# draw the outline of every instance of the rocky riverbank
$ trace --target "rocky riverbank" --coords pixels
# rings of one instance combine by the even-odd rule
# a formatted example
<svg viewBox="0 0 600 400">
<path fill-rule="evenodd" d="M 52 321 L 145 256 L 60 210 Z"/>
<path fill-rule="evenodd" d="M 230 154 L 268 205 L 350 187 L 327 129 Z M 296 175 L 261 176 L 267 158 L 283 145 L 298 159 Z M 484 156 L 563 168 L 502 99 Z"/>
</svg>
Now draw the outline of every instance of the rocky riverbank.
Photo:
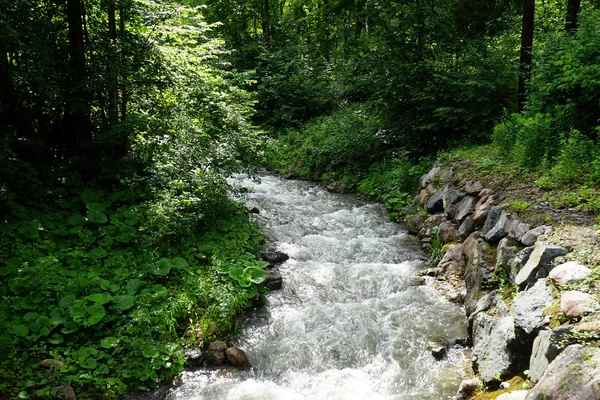
<svg viewBox="0 0 600 400">
<path fill-rule="evenodd" d="M 465 379 L 456 398 L 462 399 L 471 398 L 483 389 L 502 389 L 490 398 L 506 399 L 600 399 L 600 351 L 597 346 L 600 335 L 600 305 L 598 294 L 600 249 L 598 235 L 593 229 L 564 223 L 559 226 L 529 224 L 541 218 L 519 219 L 503 201 L 506 197 L 500 188 L 485 187 L 479 180 L 467 180 L 449 166 L 438 164 L 420 179 L 421 189 L 405 222 L 410 233 L 418 236 L 424 247 L 430 250 L 437 265 L 424 273 L 435 287 L 452 302 L 463 304 L 469 323 L 469 337 L 472 348 L 472 365 L 477 377 Z M 528 379 L 516 386 L 505 381 L 521 374 Z"/>
</svg>

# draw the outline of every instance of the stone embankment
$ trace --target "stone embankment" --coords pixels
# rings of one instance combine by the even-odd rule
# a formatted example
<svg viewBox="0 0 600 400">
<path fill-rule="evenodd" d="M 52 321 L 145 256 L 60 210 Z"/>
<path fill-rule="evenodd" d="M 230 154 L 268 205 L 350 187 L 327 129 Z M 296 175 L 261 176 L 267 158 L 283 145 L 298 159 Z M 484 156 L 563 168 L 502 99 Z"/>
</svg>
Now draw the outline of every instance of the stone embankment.
<svg viewBox="0 0 600 400">
<path fill-rule="evenodd" d="M 588 345 L 589 340 L 600 340 L 600 323 L 597 318 L 600 306 L 590 283 L 595 275 L 591 269 L 568 256 L 573 246 L 552 242 L 554 228 L 550 226 L 532 226 L 512 216 L 499 205 L 499 195 L 476 181 L 461 180 L 451 169 L 437 165 L 421 179 L 421 190 L 405 223 L 410 233 L 418 236 L 425 248 L 439 253 L 439 261 L 435 267 L 423 273 L 452 302 L 463 304 L 468 318 L 473 368 L 478 377 L 465 379 L 456 398 L 468 399 L 477 385 L 489 388 L 510 386 L 504 380 L 525 372 L 530 382 L 512 392 L 500 395 L 497 399 L 600 399 L 600 349 Z"/>
</svg>

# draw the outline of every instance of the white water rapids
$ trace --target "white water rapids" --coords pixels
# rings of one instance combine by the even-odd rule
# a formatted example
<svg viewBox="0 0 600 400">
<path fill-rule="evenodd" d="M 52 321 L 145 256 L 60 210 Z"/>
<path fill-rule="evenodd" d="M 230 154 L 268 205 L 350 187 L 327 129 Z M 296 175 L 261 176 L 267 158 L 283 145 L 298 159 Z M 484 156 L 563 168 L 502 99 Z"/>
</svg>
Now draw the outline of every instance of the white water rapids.
<svg viewBox="0 0 600 400">
<path fill-rule="evenodd" d="M 466 359 L 461 347 L 450 347 L 443 361 L 436 361 L 428 348 L 430 338 L 443 338 L 451 343 L 457 338 L 466 336 L 466 323 L 463 310 L 439 297 L 434 290 L 426 286 L 411 286 L 415 274 L 427 266 L 417 240 L 406 233 L 402 226 L 390 222 L 382 205 L 364 202 L 351 195 L 331 194 L 319 186 L 308 182 L 284 180 L 274 176 L 263 176 L 260 183 L 239 177 L 231 181 L 249 189 L 246 206 L 258 208 L 274 248 L 289 255 L 290 259 L 280 266 L 284 282 L 284 289 L 267 294 L 268 306 L 249 313 L 237 344 L 251 355 L 254 367 L 249 371 L 225 370 L 184 371 L 180 384 L 162 392 L 161 398 L 172 400 L 366 400 L 447 399 L 455 394 L 461 379 L 460 369 Z"/>
</svg>

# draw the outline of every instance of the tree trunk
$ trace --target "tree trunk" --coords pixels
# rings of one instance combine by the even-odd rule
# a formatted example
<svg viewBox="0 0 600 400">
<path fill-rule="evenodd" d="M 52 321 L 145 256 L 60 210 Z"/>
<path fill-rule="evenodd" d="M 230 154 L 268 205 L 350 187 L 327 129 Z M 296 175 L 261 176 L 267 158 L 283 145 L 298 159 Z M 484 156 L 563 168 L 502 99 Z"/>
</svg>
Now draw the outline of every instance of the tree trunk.
<svg viewBox="0 0 600 400">
<path fill-rule="evenodd" d="M 7 126 L 2 126 L 0 134 L 3 136 L 9 133 L 14 127 L 16 107 L 16 91 L 14 86 L 10 69 L 10 65 L 8 57 L 8 53 L 4 44 L 0 40 L 0 120 L 7 124 Z"/>
<path fill-rule="evenodd" d="M 527 96 L 527 83 L 530 77 L 531 72 L 532 60 L 533 36 L 534 30 L 535 0 L 523 0 L 523 16 L 521 42 L 520 64 L 519 87 L 518 109 L 522 112 Z"/>
<path fill-rule="evenodd" d="M 576 32 L 578 24 L 578 17 L 580 10 L 580 0 L 568 0 L 567 7 L 566 25 L 566 29 L 570 34 L 574 34 Z"/>
<path fill-rule="evenodd" d="M 270 16 L 270 11 L 269 0 L 263 0 L 263 11 L 262 28 L 265 44 L 267 47 L 271 47 Z"/>
<path fill-rule="evenodd" d="M 117 57 L 117 37 L 115 4 L 112 0 L 108 6 L 108 17 L 109 39 L 109 46 L 107 64 L 107 76 L 108 80 L 107 84 L 108 96 L 108 114 L 109 126 L 112 127 L 118 123 L 118 84 Z"/>
<path fill-rule="evenodd" d="M 119 11 L 120 28 L 121 44 L 121 69 L 122 73 L 121 84 L 121 121 L 125 120 L 127 115 L 128 99 L 127 77 L 126 58 L 126 16 L 125 11 L 123 5 Z"/>
<path fill-rule="evenodd" d="M 360 36 L 362 32 L 365 27 L 362 16 L 365 4 L 365 0 L 357 0 L 356 5 L 356 11 L 355 32 L 355 37 L 357 40 Z"/>
<path fill-rule="evenodd" d="M 69 114 L 67 119 L 69 135 L 67 146 L 68 144 L 76 154 L 82 155 L 86 155 L 92 144 L 91 125 L 89 107 L 89 99 L 87 94 L 86 69 L 85 48 L 83 26 L 83 6 L 81 0 L 67 0 L 67 15 L 70 63 L 71 71 L 71 82 L 73 89 L 71 98 L 67 100 Z"/>
</svg>

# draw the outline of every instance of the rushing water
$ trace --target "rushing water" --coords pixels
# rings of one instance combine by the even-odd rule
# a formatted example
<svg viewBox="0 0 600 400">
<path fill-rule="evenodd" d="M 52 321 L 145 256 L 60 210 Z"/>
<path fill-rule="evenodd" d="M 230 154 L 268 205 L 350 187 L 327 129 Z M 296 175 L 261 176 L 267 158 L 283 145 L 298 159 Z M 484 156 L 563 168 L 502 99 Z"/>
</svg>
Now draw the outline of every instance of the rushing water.
<svg viewBox="0 0 600 400">
<path fill-rule="evenodd" d="M 268 306 L 250 313 L 238 343 L 252 358 L 254 366 L 250 371 L 220 370 L 187 371 L 183 374 L 181 384 L 160 395 L 167 399 L 214 400 L 313 400 L 446 399 L 456 393 L 465 356 L 459 347 L 451 347 L 443 361 L 436 361 L 428 348 L 430 338 L 444 338 L 450 342 L 467 334 L 463 310 L 441 299 L 429 286 L 411 286 L 417 271 L 427 267 L 418 240 L 407 235 L 402 226 L 389 222 L 383 206 L 362 201 L 351 195 L 332 194 L 311 183 L 263 176 L 260 183 L 239 177 L 235 182 L 250 189 L 246 205 L 258 208 L 275 248 L 288 254 L 291 258 L 280 267 L 284 282 L 283 290 L 268 294 Z"/>
</svg>

